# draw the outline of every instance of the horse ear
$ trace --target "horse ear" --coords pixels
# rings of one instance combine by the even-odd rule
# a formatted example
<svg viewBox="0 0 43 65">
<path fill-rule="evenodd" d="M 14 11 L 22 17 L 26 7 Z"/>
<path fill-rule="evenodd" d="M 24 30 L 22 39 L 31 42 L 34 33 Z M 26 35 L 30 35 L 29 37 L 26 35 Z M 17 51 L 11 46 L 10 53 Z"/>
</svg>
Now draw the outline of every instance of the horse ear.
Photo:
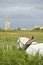
<svg viewBox="0 0 43 65">
<path fill-rule="evenodd" d="M 31 40 L 34 39 L 34 35 L 33 37 L 32 35 Z"/>
</svg>

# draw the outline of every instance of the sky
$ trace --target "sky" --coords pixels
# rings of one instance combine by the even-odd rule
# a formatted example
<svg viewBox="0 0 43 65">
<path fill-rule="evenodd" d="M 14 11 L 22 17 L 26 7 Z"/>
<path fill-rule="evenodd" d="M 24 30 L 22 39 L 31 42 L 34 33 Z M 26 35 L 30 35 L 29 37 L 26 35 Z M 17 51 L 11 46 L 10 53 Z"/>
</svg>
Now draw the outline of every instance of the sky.
<svg viewBox="0 0 43 65">
<path fill-rule="evenodd" d="M 43 26 L 43 0 L 0 0 L 0 28 L 4 28 L 3 29 L 5 28 L 5 23 L 7 16 L 10 21 L 11 25 L 11 29 L 19 28 L 28 29 L 32 29 L 36 26 L 38 25 Z"/>
</svg>

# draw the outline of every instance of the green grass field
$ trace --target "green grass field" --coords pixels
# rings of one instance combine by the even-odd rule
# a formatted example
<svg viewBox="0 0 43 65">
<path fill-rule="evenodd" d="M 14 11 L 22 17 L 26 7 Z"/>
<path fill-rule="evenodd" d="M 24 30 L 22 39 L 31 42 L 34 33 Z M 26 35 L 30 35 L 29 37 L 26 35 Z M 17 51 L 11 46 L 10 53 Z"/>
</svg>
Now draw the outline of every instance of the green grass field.
<svg viewBox="0 0 43 65">
<path fill-rule="evenodd" d="M 43 65 L 43 57 L 40 58 L 38 54 L 36 54 L 36 56 L 31 55 L 33 56 L 31 56 L 26 54 L 25 51 L 26 50 L 18 51 L 17 47 L 17 43 L 18 37 L 22 37 L 22 36 L 30 38 L 32 36 L 34 36 L 35 39 L 34 40 L 38 42 L 43 42 L 43 31 L 34 31 L 28 30 L 24 31 L 20 30 L 16 30 L 12 31 L 0 31 L 0 65 Z"/>
</svg>

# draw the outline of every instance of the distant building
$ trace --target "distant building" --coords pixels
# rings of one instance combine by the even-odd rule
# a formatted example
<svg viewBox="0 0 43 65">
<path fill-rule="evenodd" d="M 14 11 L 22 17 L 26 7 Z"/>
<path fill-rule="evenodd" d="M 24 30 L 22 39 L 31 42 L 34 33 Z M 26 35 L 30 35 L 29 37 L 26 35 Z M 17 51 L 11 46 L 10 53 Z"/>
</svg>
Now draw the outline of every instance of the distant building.
<svg viewBox="0 0 43 65">
<path fill-rule="evenodd" d="M 35 26 L 35 28 L 39 28 L 40 30 L 40 26 Z"/>
<path fill-rule="evenodd" d="M 40 29 L 43 29 L 43 26 L 41 26 Z"/>
<path fill-rule="evenodd" d="M 35 26 L 35 28 L 43 29 L 43 26 Z"/>
<path fill-rule="evenodd" d="M 8 18 L 7 18 L 5 22 L 5 30 L 9 30 L 10 28 L 10 22 Z"/>
</svg>

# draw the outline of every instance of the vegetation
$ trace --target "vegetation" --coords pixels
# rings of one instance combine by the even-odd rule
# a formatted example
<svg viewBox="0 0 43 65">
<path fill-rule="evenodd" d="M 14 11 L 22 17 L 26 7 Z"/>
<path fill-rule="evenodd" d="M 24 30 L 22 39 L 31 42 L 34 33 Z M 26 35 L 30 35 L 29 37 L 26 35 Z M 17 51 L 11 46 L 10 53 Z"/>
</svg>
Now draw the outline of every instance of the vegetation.
<svg viewBox="0 0 43 65">
<path fill-rule="evenodd" d="M 43 29 L 37 28 L 32 29 L 38 31 L 43 31 Z"/>
<path fill-rule="evenodd" d="M 0 65 L 43 65 L 43 57 L 41 57 L 43 56 L 39 57 L 38 52 L 35 56 L 26 54 L 25 50 L 19 51 L 17 48 L 17 41 L 18 37 L 25 36 L 25 37 L 29 37 L 34 36 L 35 40 L 35 41 L 39 42 L 43 42 L 43 31 L 39 31 L 31 30 L 23 30 L 25 31 L 19 30 L 15 30 L 11 31 L 0 31 Z"/>
<path fill-rule="evenodd" d="M 40 30 L 40 28 L 34 28 L 34 30 Z"/>
</svg>

